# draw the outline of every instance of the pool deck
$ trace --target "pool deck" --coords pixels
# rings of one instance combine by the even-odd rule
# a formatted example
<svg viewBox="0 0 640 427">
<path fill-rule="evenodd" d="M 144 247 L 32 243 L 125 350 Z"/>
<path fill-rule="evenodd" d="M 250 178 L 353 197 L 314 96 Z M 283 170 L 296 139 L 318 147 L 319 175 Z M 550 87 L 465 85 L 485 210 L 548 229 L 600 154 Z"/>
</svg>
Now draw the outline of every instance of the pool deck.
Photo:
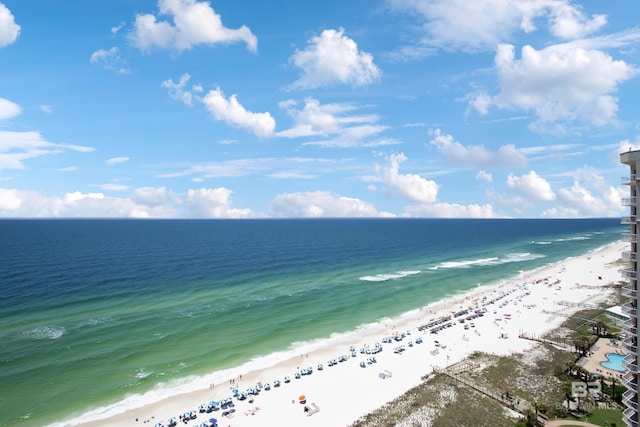
<svg viewBox="0 0 640 427">
<path fill-rule="evenodd" d="M 588 357 L 581 359 L 580 365 L 589 372 L 606 377 L 610 377 L 621 378 L 624 373 L 603 367 L 600 362 L 606 362 L 608 359 L 606 355 L 608 353 L 615 353 L 625 356 L 627 353 L 618 340 L 613 340 L 613 344 L 611 338 L 600 338 L 593 346 Z"/>
</svg>

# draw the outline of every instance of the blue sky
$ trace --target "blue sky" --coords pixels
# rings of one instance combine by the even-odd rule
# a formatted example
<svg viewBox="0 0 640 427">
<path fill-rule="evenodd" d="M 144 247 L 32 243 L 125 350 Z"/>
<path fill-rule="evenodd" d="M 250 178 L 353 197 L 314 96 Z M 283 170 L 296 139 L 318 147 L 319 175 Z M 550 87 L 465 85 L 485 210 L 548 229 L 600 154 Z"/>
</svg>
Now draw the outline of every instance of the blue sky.
<svg viewBox="0 0 640 427">
<path fill-rule="evenodd" d="M 640 97 L 640 13 L 634 1 L 508 0 L 349 0 L 345 1 L 173 0 L 0 0 L 0 217 L 263 218 L 327 217 L 596 217 L 625 215 L 619 199 L 628 195 L 620 181 L 629 171 L 619 163 L 619 152 L 640 147 L 638 104 Z"/>
</svg>

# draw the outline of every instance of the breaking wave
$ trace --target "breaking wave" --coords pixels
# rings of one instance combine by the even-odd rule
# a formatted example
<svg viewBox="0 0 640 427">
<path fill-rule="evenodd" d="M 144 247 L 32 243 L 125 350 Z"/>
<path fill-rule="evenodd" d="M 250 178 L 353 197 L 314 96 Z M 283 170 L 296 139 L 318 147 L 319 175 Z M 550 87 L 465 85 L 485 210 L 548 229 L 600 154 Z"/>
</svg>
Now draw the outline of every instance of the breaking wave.
<svg viewBox="0 0 640 427">
<path fill-rule="evenodd" d="M 408 276 L 420 274 L 422 272 L 419 270 L 414 270 L 410 271 L 400 271 L 392 273 L 379 274 L 360 277 L 359 280 L 363 281 L 376 282 L 381 282 L 391 280 L 396 280 L 401 279 Z"/>
<path fill-rule="evenodd" d="M 478 266 L 490 266 L 506 264 L 516 262 L 522 262 L 542 258 L 546 256 L 540 254 L 524 253 L 515 253 L 502 257 L 478 258 L 478 259 L 455 261 L 442 262 L 432 269 L 455 269 L 470 268 Z"/>
</svg>

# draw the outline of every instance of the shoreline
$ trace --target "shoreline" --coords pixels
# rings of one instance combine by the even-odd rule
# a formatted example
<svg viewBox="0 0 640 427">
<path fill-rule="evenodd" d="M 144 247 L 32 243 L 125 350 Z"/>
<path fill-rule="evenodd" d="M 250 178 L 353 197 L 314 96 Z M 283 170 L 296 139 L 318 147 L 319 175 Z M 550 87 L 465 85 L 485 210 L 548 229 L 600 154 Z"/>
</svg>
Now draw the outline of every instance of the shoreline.
<svg viewBox="0 0 640 427">
<path fill-rule="evenodd" d="M 576 303 L 602 301 L 609 295 L 610 289 L 590 287 L 619 282 L 622 278 L 619 268 L 611 264 L 620 259 L 620 251 L 627 247 L 626 243 L 619 241 L 594 250 L 529 271 L 492 285 L 483 285 L 438 301 L 395 318 L 364 326 L 352 332 L 308 343 L 298 349 L 300 354 L 261 369 L 242 372 L 251 366 L 249 362 L 237 368 L 224 371 L 227 376 L 211 386 L 161 399 L 150 404 L 101 418 L 93 411 L 86 412 L 82 417 L 53 425 L 86 426 L 154 425 L 193 410 L 197 412 L 200 404 L 231 397 L 233 387 L 241 391 L 260 383 L 265 384 L 289 376 L 292 382 L 254 396 L 254 402 L 233 400 L 235 405 L 232 417 L 221 417 L 222 410 L 201 414 L 194 420 L 177 425 L 195 426 L 212 417 L 216 418 L 220 426 L 288 425 L 347 425 L 402 394 L 422 381 L 421 377 L 436 368 L 456 363 L 475 351 L 504 355 L 524 351 L 533 344 L 517 337 L 520 332 L 539 335 L 559 325 L 564 317 L 553 313 L 570 314 L 580 308 L 561 306 L 556 303 L 565 300 Z M 478 309 L 487 308 L 484 316 L 473 319 L 474 326 L 467 329 L 452 316 L 455 325 L 432 335 L 430 329 L 418 330 L 432 319 L 449 315 L 459 310 Z M 366 347 L 372 348 L 385 337 L 406 333 L 402 340 L 382 344 L 383 351 L 375 355 L 377 362 L 368 364 L 369 355 L 361 354 L 359 350 Z M 299 395 L 306 395 L 309 404 L 316 403 L 321 411 L 307 418 L 298 400 Z M 313 366 L 313 373 L 296 380 L 294 372 Z M 347 360 L 330 367 L 326 362 L 343 354 L 347 356 Z M 378 375 L 385 371 L 392 372 L 392 377 L 382 379 Z M 356 357 L 351 357 L 349 345 L 356 347 Z M 316 370 L 319 363 L 325 365 L 322 371 Z M 499 297 L 494 304 L 482 304 Z M 416 338 L 422 338 L 424 343 L 416 344 Z M 393 351 L 400 346 L 405 346 L 403 351 Z M 359 367 L 361 360 L 366 363 L 364 368 Z M 89 414 L 96 419 L 88 421 Z"/>
</svg>

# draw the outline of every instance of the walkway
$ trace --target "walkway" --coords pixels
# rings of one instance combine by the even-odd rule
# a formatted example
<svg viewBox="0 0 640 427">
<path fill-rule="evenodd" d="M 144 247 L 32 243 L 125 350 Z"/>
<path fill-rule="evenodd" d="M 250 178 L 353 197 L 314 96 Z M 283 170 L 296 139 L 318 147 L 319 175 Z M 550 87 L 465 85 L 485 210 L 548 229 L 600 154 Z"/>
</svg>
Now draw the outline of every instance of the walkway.
<svg viewBox="0 0 640 427">
<path fill-rule="evenodd" d="M 516 396 L 511 396 L 505 397 L 504 393 L 500 394 L 467 378 L 463 377 L 460 374 L 466 369 L 457 369 L 449 370 L 453 367 L 449 367 L 444 370 L 435 372 L 445 375 L 482 394 L 498 402 L 504 406 L 525 415 L 526 411 L 531 409 L 535 414 L 535 407 L 529 402 Z M 548 421 L 548 418 L 542 414 L 538 414 L 538 420 L 542 425 L 546 425 Z M 466 365 L 465 368 L 470 366 Z"/>
<path fill-rule="evenodd" d="M 568 420 L 555 420 L 549 422 L 544 426 L 547 427 L 556 427 L 569 426 L 574 427 L 572 426 L 589 427 L 600 427 L 600 426 L 593 424 L 585 422 Z"/>
</svg>

